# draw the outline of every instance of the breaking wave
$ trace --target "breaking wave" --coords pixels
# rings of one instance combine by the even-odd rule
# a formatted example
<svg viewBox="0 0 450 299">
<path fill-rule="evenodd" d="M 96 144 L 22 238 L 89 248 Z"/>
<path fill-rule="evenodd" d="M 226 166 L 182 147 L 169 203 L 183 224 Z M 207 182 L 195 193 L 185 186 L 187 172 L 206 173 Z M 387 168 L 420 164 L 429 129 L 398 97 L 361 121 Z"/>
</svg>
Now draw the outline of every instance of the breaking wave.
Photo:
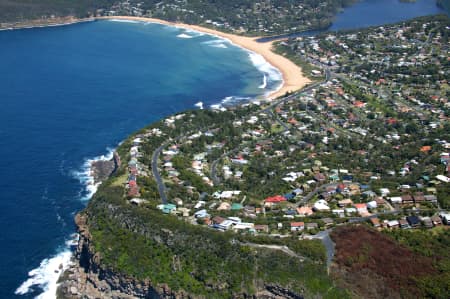
<svg viewBox="0 0 450 299">
<path fill-rule="evenodd" d="M 38 288 L 43 292 L 34 298 L 43 299 L 56 298 L 56 292 L 58 285 L 58 281 L 60 274 L 70 266 L 72 254 L 68 245 L 67 244 L 64 248 L 60 249 L 60 252 L 50 258 L 43 260 L 38 267 L 28 272 L 29 278 L 18 287 L 15 292 L 16 295 L 23 295 L 37 291 Z"/>
<path fill-rule="evenodd" d="M 74 171 L 72 174 L 74 178 L 78 179 L 81 184 L 82 184 L 84 189 L 80 193 L 80 200 L 85 201 L 89 200 L 92 196 L 97 190 L 99 185 L 101 184 L 100 182 L 96 183 L 92 174 L 92 163 L 96 161 L 107 161 L 112 159 L 115 149 L 111 148 L 107 148 L 107 153 L 104 155 L 98 156 L 91 159 L 86 159 L 80 171 Z"/>
</svg>

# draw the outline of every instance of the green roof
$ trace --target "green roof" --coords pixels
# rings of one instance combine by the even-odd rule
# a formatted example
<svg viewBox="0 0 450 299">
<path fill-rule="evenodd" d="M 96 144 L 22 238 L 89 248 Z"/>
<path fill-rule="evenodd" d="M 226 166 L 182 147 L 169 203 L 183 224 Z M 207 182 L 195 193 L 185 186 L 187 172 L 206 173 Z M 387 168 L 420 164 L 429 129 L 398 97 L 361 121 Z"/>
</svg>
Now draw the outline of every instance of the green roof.
<svg viewBox="0 0 450 299">
<path fill-rule="evenodd" d="M 243 208 L 242 204 L 238 203 L 233 203 L 231 207 L 231 210 L 239 210 L 243 209 Z"/>
</svg>

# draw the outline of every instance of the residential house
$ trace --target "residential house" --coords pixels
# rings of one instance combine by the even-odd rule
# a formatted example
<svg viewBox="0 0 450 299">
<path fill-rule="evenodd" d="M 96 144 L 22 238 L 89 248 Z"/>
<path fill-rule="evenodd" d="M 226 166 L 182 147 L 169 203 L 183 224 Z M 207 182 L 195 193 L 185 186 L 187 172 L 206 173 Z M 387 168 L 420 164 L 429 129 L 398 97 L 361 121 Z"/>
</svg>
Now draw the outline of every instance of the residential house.
<svg viewBox="0 0 450 299">
<path fill-rule="evenodd" d="M 278 195 L 275 196 L 266 198 L 264 201 L 267 203 L 279 203 L 287 200 L 286 199 L 286 198 L 282 196 Z"/>
<path fill-rule="evenodd" d="M 220 224 L 225 221 L 225 219 L 219 216 L 216 216 L 212 218 L 213 225 L 214 224 Z"/>
<path fill-rule="evenodd" d="M 400 228 L 405 229 L 409 228 L 410 227 L 407 220 L 405 219 L 401 219 L 398 221 L 399 223 Z"/>
<path fill-rule="evenodd" d="M 165 214 L 169 214 L 176 210 L 176 206 L 173 204 L 167 203 L 169 204 L 159 205 L 158 204 L 158 208 Z"/>
<path fill-rule="evenodd" d="M 390 190 L 387 188 L 381 188 L 379 189 L 381 196 L 382 196 L 384 197 L 390 194 Z"/>
<path fill-rule="evenodd" d="M 375 218 L 370 218 L 370 221 L 372 225 L 376 228 L 379 228 L 381 226 L 380 221 L 377 217 L 373 217 Z"/>
<path fill-rule="evenodd" d="M 314 180 L 321 183 L 322 181 L 323 183 L 326 179 L 325 175 L 321 173 L 318 173 L 314 175 Z"/>
<path fill-rule="evenodd" d="M 425 202 L 426 201 L 423 193 L 421 192 L 416 192 L 413 197 L 416 204 L 420 204 Z"/>
<path fill-rule="evenodd" d="M 375 209 L 379 206 L 378 205 L 376 201 L 371 201 L 367 203 L 367 208 L 370 209 Z"/>
<path fill-rule="evenodd" d="M 233 203 L 231 206 L 231 210 L 234 211 L 239 211 L 243 209 L 243 205 L 239 203 Z"/>
<path fill-rule="evenodd" d="M 304 206 L 306 207 L 301 207 L 297 208 L 297 211 L 298 215 L 303 217 L 305 216 L 309 216 L 313 214 L 314 213 L 312 209 L 310 207 Z"/>
<path fill-rule="evenodd" d="M 440 213 L 440 217 L 441 217 L 443 223 L 447 225 L 450 225 L 450 213 Z"/>
<path fill-rule="evenodd" d="M 440 217 L 436 215 L 435 215 L 431 217 L 431 220 L 434 226 L 437 226 L 442 225 L 442 221 Z"/>
<path fill-rule="evenodd" d="M 354 205 L 354 206 L 358 212 L 362 217 L 364 217 L 368 215 L 367 204 L 363 203 L 357 203 L 355 204 Z"/>
<path fill-rule="evenodd" d="M 357 209 L 353 207 L 349 207 L 351 208 L 345 208 L 345 213 L 349 216 L 350 216 L 357 213 Z"/>
<path fill-rule="evenodd" d="M 269 229 L 268 225 L 255 225 L 254 228 L 256 232 L 263 233 L 269 233 Z"/>
<path fill-rule="evenodd" d="M 349 206 L 353 205 L 353 201 L 350 199 L 345 199 L 338 201 L 338 206 L 341 207 Z"/>
<path fill-rule="evenodd" d="M 342 218 L 343 217 L 345 217 L 345 211 L 342 209 L 334 209 L 333 208 L 332 213 L 335 215 Z"/>
<path fill-rule="evenodd" d="M 203 210 L 200 210 L 194 213 L 194 217 L 197 218 L 204 218 L 209 217 L 209 215 L 205 209 L 201 209 Z"/>
<path fill-rule="evenodd" d="M 318 229 L 319 227 L 317 223 L 306 223 L 306 229 L 309 230 L 314 229 Z"/>
<path fill-rule="evenodd" d="M 218 208 L 216 209 L 219 211 L 227 211 L 231 209 L 231 204 L 227 202 L 221 202 Z"/>
<path fill-rule="evenodd" d="M 422 217 L 421 220 L 425 228 L 433 228 L 433 222 L 430 217 Z"/>
<path fill-rule="evenodd" d="M 399 226 L 399 221 L 395 220 L 392 220 L 387 222 L 387 226 L 392 229 L 398 228 Z"/>
<path fill-rule="evenodd" d="M 431 202 L 431 203 L 435 204 L 437 203 L 437 199 L 436 195 L 424 195 L 424 197 L 427 202 Z"/>
<path fill-rule="evenodd" d="M 402 198 L 400 197 L 390 197 L 389 200 L 390 200 L 392 204 L 401 204 L 402 202 Z"/>
<path fill-rule="evenodd" d="M 402 200 L 402 204 L 412 204 L 414 203 L 413 198 L 411 195 L 407 194 L 401 196 Z"/>
<path fill-rule="evenodd" d="M 305 223 L 303 222 L 292 222 L 290 223 L 291 229 L 292 232 L 296 231 L 300 231 L 304 230 L 305 226 Z"/>
<path fill-rule="evenodd" d="M 313 209 L 317 211 L 329 211 L 330 209 L 327 202 L 325 200 L 321 199 L 314 203 Z"/>
<path fill-rule="evenodd" d="M 409 216 L 407 217 L 406 218 L 406 219 L 410 226 L 414 228 L 420 227 L 421 223 L 419 218 L 416 216 Z"/>
</svg>

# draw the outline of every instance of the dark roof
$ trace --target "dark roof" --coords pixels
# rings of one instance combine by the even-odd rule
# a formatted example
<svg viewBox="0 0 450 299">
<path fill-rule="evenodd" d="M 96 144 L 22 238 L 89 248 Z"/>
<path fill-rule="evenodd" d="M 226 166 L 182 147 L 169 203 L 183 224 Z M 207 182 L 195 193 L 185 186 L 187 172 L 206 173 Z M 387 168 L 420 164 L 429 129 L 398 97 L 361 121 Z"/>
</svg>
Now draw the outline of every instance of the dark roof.
<svg viewBox="0 0 450 299">
<path fill-rule="evenodd" d="M 419 225 L 420 223 L 420 219 L 416 216 L 410 216 L 406 217 L 406 219 L 410 225 Z"/>
<path fill-rule="evenodd" d="M 296 196 L 292 193 L 287 193 L 289 194 L 285 194 L 284 197 L 285 198 L 288 200 L 292 199 Z"/>
</svg>

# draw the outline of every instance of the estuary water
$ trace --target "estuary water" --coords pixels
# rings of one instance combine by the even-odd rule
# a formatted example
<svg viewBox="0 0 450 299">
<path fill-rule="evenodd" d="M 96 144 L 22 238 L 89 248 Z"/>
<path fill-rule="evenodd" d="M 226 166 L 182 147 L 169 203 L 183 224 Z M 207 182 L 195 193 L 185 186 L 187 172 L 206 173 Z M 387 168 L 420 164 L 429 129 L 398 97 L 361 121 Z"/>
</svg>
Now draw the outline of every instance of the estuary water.
<svg viewBox="0 0 450 299">
<path fill-rule="evenodd" d="M 218 38 L 176 28 L 146 23 L 109 21 L 101 21 L 67 26 L 0 32 L 0 200 L 2 207 L 0 214 L 0 298 L 53 298 L 60 267 L 69 261 L 71 255 L 66 242 L 75 230 L 73 219 L 75 213 L 83 208 L 95 189 L 88 172 L 90 161 L 95 158 L 106 158 L 122 139 L 134 131 L 167 115 L 187 109 L 218 104 L 230 104 L 264 94 L 276 88 L 281 82 L 280 74 L 264 62 L 260 56 L 253 55 Z M 351 29 L 396 22 L 407 18 L 444 12 L 435 6 L 435 0 L 419 0 L 415 3 L 401 3 L 397 0 L 364 0 L 340 13 L 330 30 Z"/>
</svg>

